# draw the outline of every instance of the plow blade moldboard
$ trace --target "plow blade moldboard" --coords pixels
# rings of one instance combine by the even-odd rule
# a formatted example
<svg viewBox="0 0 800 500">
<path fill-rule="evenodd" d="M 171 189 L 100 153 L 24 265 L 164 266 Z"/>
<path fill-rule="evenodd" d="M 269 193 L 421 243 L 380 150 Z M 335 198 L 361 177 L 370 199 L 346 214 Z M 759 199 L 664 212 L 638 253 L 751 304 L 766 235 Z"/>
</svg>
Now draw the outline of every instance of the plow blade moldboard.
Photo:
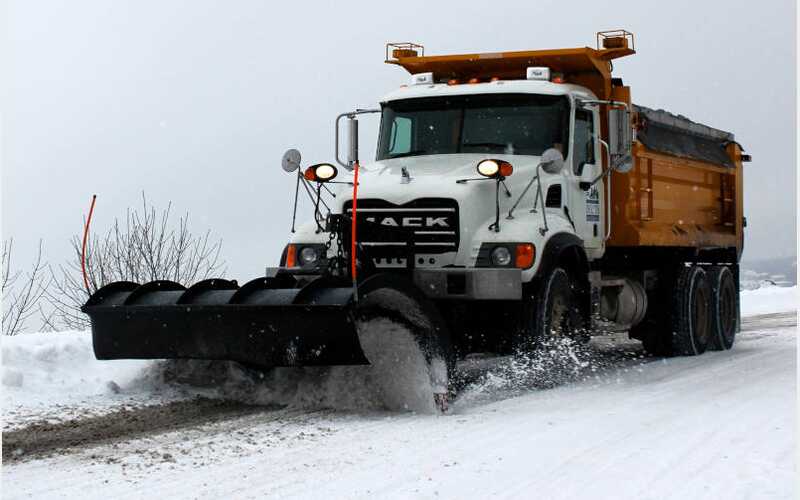
<svg viewBox="0 0 800 500">
<path fill-rule="evenodd" d="M 97 359 L 191 359 L 230 360 L 263 367 L 279 366 L 350 365 L 367 363 L 359 343 L 353 315 L 352 287 L 334 286 L 320 279 L 301 288 L 293 288 L 284 281 L 276 278 L 259 278 L 239 287 L 232 281 L 217 279 L 205 280 L 187 288 L 172 281 L 156 281 L 141 285 L 130 282 L 117 282 L 104 286 L 91 296 L 82 309 L 91 319 L 94 350 Z"/>
</svg>

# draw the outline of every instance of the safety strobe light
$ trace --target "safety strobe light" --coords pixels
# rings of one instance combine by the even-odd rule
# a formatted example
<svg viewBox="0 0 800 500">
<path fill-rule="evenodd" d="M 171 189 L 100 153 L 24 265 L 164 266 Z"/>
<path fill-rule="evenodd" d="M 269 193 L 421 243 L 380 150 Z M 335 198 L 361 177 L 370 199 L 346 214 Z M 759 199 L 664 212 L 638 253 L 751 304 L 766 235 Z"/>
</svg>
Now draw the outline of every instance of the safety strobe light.
<svg viewBox="0 0 800 500">
<path fill-rule="evenodd" d="M 511 164 L 503 160 L 491 159 L 486 159 L 478 163 L 477 167 L 477 171 L 480 175 L 491 178 L 502 177 L 509 177 L 513 172 L 513 168 Z"/>
</svg>

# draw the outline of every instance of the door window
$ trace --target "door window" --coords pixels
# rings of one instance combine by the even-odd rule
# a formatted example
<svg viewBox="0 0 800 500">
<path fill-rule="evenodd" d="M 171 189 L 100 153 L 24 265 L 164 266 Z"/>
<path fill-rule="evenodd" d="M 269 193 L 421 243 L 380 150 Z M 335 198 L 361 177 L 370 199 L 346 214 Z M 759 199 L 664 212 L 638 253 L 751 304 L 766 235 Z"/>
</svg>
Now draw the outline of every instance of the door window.
<svg viewBox="0 0 800 500">
<path fill-rule="evenodd" d="M 585 164 L 591 165 L 595 163 L 593 113 L 584 109 L 577 109 L 575 113 L 574 144 L 574 172 L 576 176 L 581 176 Z"/>
</svg>

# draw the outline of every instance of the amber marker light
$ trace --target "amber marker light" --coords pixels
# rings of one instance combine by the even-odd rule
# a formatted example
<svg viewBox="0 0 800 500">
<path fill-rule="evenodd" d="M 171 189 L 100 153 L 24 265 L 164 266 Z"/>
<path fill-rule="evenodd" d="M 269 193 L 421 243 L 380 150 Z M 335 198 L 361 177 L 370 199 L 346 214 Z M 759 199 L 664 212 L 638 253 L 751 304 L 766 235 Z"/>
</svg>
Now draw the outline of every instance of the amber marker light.
<svg viewBox="0 0 800 500">
<path fill-rule="evenodd" d="M 288 244 L 286 250 L 286 259 L 285 264 L 287 268 L 297 267 L 296 252 L 296 246 L 293 244 Z"/>
<path fill-rule="evenodd" d="M 522 269 L 527 269 L 533 266 L 535 255 L 535 246 L 530 243 L 522 243 L 516 245 L 516 252 L 515 267 Z"/>
</svg>

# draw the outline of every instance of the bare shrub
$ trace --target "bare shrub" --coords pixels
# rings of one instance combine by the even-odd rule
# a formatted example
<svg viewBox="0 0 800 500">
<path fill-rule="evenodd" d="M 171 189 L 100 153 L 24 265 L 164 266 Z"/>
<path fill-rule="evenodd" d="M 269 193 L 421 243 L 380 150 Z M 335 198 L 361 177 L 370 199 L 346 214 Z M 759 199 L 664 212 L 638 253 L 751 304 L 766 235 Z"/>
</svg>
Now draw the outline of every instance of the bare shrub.
<svg viewBox="0 0 800 500">
<path fill-rule="evenodd" d="M 89 285 L 89 290 L 84 286 L 81 264 L 82 234 L 72 236 L 71 241 L 73 257 L 64 265 L 51 269 L 53 285 L 46 295 L 55 314 L 50 323 L 56 322 L 70 329 L 83 329 L 89 327 L 89 319 L 79 310 L 90 295 L 106 284 L 116 281 L 131 281 L 139 284 L 154 280 L 170 280 L 187 285 L 199 280 L 217 276 L 224 273 L 224 261 L 220 259 L 221 240 L 212 240 L 210 230 L 200 235 L 195 235 L 189 230 L 187 213 L 174 222 L 171 202 L 162 211 L 149 204 L 143 193 L 141 209 L 127 209 L 125 219 L 115 218 L 113 225 L 106 233 L 92 236 L 87 243 L 85 264 Z"/>
<path fill-rule="evenodd" d="M 18 270 L 12 270 L 13 239 L 3 240 L 0 276 L 0 285 L 2 297 L 2 334 L 7 335 L 16 335 L 24 330 L 28 319 L 34 314 L 41 310 L 40 302 L 45 295 L 51 279 L 46 274 L 46 265 L 42 260 L 42 244 L 40 240 L 36 258 L 28 271 L 24 274 Z"/>
</svg>

